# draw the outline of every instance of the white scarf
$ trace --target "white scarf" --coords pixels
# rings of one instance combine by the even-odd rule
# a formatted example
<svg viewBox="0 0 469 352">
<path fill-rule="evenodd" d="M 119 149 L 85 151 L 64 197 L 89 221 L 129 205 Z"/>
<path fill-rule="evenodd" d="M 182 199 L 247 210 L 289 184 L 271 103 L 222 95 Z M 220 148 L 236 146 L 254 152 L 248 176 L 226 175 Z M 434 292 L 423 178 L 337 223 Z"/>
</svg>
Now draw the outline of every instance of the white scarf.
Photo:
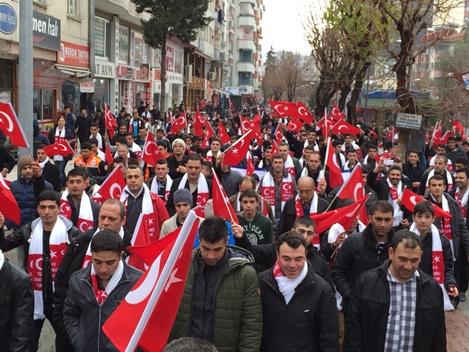
<svg viewBox="0 0 469 352">
<path fill-rule="evenodd" d="M 38 163 L 42 170 L 50 159 L 48 158 L 50 157 L 46 157 L 46 158 L 43 162 L 39 163 Z"/>
<path fill-rule="evenodd" d="M 393 205 L 394 211 L 394 215 L 393 213 L 394 219 L 393 226 L 397 226 L 402 222 L 403 218 L 403 212 L 400 208 L 399 204 L 398 203 L 398 198 L 402 196 L 403 190 L 403 185 L 402 181 L 399 181 L 399 183 L 397 187 L 397 193 L 398 197 L 397 199 L 392 200 L 392 190 L 395 189 L 394 187 L 389 180 L 389 178 L 386 178 L 386 180 L 390 190 L 388 197 L 388 201 Z"/>
<path fill-rule="evenodd" d="M 445 171 L 447 182 L 447 190 L 450 191 L 453 189 L 453 179 L 451 174 L 446 168 Z M 429 173 L 427 178 L 426 185 L 425 189 L 428 190 L 429 186 L 429 184 L 428 183 L 430 178 L 435 174 L 435 170 L 433 168 Z"/>
<path fill-rule="evenodd" d="M 447 311 L 454 310 L 454 308 L 450 301 L 448 294 L 444 286 L 444 272 L 445 266 L 443 253 L 441 240 L 439 231 L 435 225 L 431 224 L 432 248 L 432 268 L 438 268 L 436 271 L 432 270 L 433 277 L 439 284 L 441 288 L 443 293 L 444 303 L 444 310 Z M 413 223 L 409 230 L 415 233 L 421 237 L 427 234 L 421 234 L 416 227 L 415 223 Z"/>
<path fill-rule="evenodd" d="M 43 289 L 42 285 L 43 281 L 43 238 L 44 238 L 42 221 L 39 220 L 32 233 L 30 238 L 30 242 L 28 260 L 28 273 L 30 276 L 33 284 L 34 296 L 34 320 L 40 320 L 45 319 L 43 301 Z M 50 234 L 49 242 L 52 288 L 54 290 L 55 275 L 67 248 L 68 235 L 65 223 L 59 216 Z"/>
<path fill-rule="evenodd" d="M 359 146 L 353 141 L 352 141 L 350 146 L 348 148 L 353 148 L 355 150 L 359 150 Z M 345 153 L 346 149 L 347 151 L 347 146 L 346 148 L 345 142 L 343 145 L 342 143 L 341 151 Z"/>
<path fill-rule="evenodd" d="M 173 181 L 171 177 L 168 174 L 166 177 L 166 185 L 164 194 L 164 198 L 163 200 L 165 205 L 166 205 L 169 195 Z M 151 184 L 150 191 L 157 195 L 158 195 L 158 193 L 157 176 L 155 175 L 153 179 Z"/>
<path fill-rule="evenodd" d="M 286 304 L 288 304 L 293 296 L 295 292 L 296 287 L 303 281 L 307 274 L 308 270 L 308 263 L 306 260 L 302 270 L 298 276 L 294 279 L 291 279 L 285 276 L 285 275 L 281 270 L 278 261 L 274 265 L 273 271 L 274 277 L 277 282 L 280 291 L 284 297 Z"/>
<path fill-rule="evenodd" d="M 94 222 L 93 213 L 89 196 L 84 191 L 83 193 L 80 202 L 79 214 L 76 226 L 79 229 L 80 233 L 83 233 L 90 229 L 94 227 Z M 72 210 L 71 206 L 67 198 L 69 191 L 65 190 L 62 194 L 60 202 L 60 214 L 71 220 Z"/>
<path fill-rule="evenodd" d="M 296 177 L 296 171 L 294 163 L 292 157 L 289 155 L 288 155 L 285 161 L 285 168 L 295 179 Z"/>
<path fill-rule="evenodd" d="M 447 164 L 446 168 L 450 171 L 452 172 L 453 171 L 453 167 L 452 162 L 449 158 Z M 429 167 L 432 168 L 434 167 L 434 162 L 437 155 L 436 155 L 432 157 L 429 163 Z"/>
<path fill-rule="evenodd" d="M 315 153 L 318 154 L 320 153 L 318 144 L 314 142 L 313 146 L 314 150 Z M 309 147 L 309 141 L 306 139 L 304 143 L 303 149 L 303 153 L 304 155 L 304 150 L 308 145 Z"/>
<path fill-rule="evenodd" d="M 93 138 L 97 139 L 98 143 L 98 147 L 101 151 L 103 148 L 103 141 L 102 137 L 100 133 L 97 133 L 96 137 L 95 137 L 92 135 L 90 135 L 90 138 Z"/>
<path fill-rule="evenodd" d="M 342 166 L 344 165 L 346 161 L 345 156 L 341 153 L 338 154 L 338 155 L 340 159 L 341 164 Z M 333 159 L 336 164 L 339 164 L 337 158 L 337 154 L 335 153 L 333 153 Z"/>
<path fill-rule="evenodd" d="M 365 166 L 369 165 L 368 164 L 369 155 L 366 155 L 363 161 L 363 165 Z M 375 159 L 374 159 L 375 161 L 377 160 Z"/>
<path fill-rule="evenodd" d="M 91 239 L 90 241 L 84 258 L 81 269 L 88 267 L 92 260 L 91 245 Z M 124 237 L 124 231 L 122 226 L 121 225 L 119 232 L 120 237 L 123 239 Z M 104 229 L 97 228 L 97 229 L 93 235 L 92 238 L 99 232 L 103 230 Z"/>
<path fill-rule="evenodd" d="M 65 140 L 66 130 L 65 125 L 60 133 L 58 126 L 56 127 L 54 143 L 60 142 Z M 55 155 L 53 158 L 53 160 L 58 161 L 63 161 L 64 159 L 64 157 L 60 155 Z"/>
<path fill-rule="evenodd" d="M 461 211 L 463 216 L 464 222 L 466 222 L 467 214 L 466 207 L 469 196 L 469 190 L 466 190 L 466 191 L 462 197 L 460 196 L 461 192 L 458 186 L 455 191 L 455 199 L 458 203 L 461 209 Z"/>
<path fill-rule="evenodd" d="M 449 240 L 453 256 L 453 260 L 456 261 L 456 258 L 454 252 L 453 241 L 451 225 L 451 219 L 441 218 L 440 222 L 441 230 L 444 236 Z M 442 196 L 442 209 L 447 212 L 450 213 L 449 205 L 447 200 L 444 194 Z M 430 195 L 435 202 L 437 202 L 436 201 L 432 194 L 430 194 Z"/>
<path fill-rule="evenodd" d="M 122 260 L 120 260 L 118 266 L 116 270 L 109 281 L 105 289 L 105 291 L 108 295 L 116 288 L 120 281 L 122 277 L 123 273 L 124 265 Z M 93 265 L 91 267 L 91 275 L 97 275 Z"/>
<path fill-rule="evenodd" d="M 260 190 L 261 196 L 269 201 L 273 209 L 275 209 L 275 200 L 276 188 L 272 173 L 270 172 L 264 175 L 261 182 L 258 186 Z M 294 196 L 294 190 L 293 179 L 292 174 L 288 173 L 287 177 L 283 177 L 281 184 L 281 205 L 280 210 L 283 211 L 284 206 L 287 200 Z"/>
<path fill-rule="evenodd" d="M 4 255 L 0 249 L 0 270 L 2 269 L 4 262 L 5 258 L 4 260 Z"/>
<path fill-rule="evenodd" d="M 207 181 L 205 177 L 201 172 L 199 175 L 197 187 L 197 204 L 193 206 L 199 206 L 199 208 L 203 217 L 204 213 L 204 212 L 206 204 L 209 199 L 209 192 L 208 185 Z M 178 189 L 186 188 L 185 187 L 188 182 L 189 182 L 188 179 L 188 173 L 184 174 L 179 185 Z M 198 216 L 201 216 L 198 211 Z"/>
<path fill-rule="evenodd" d="M 149 232 L 149 236 L 152 241 L 156 240 L 159 235 L 155 233 L 155 229 L 157 218 L 156 210 L 153 207 L 152 194 L 146 184 L 143 184 L 141 192 L 144 192 L 142 203 L 142 214 L 144 214 L 144 219 L 147 223 L 148 228 Z M 127 213 L 127 203 L 129 195 L 131 193 L 127 185 L 123 191 L 121 195 L 120 200 L 124 205 Z"/>
</svg>

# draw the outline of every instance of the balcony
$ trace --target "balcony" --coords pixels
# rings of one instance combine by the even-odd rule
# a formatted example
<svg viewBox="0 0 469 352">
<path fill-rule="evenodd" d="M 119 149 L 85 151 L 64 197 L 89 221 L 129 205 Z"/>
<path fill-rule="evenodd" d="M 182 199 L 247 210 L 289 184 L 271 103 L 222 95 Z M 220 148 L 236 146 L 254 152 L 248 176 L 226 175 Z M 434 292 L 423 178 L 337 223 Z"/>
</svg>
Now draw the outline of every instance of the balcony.
<svg viewBox="0 0 469 352">
<path fill-rule="evenodd" d="M 96 9 L 109 13 L 117 15 L 122 19 L 129 22 L 140 26 L 141 24 L 140 19 L 148 20 L 151 16 L 147 13 L 138 14 L 135 10 L 135 4 L 132 3 L 131 0 L 97 0 L 95 5 Z"/>
<path fill-rule="evenodd" d="M 239 0 L 239 2 L 240 4 L 245 3 L 250 3 L 254 8 L 257 5 L 255 0 Z"/>
<path fill-rule="evenodd" d="M 247 50 L 256 51 L 256 46 L 253 40 L 253 38 L 249 39 L 240 39 L 242 38 L 238 39 L 238 49 L 243 49 Z"/>
<path fill-rule="evenodd" d="M 237 67 L 237 71 L 240 72 L 246 72 L 253 73 L 255 72 L 255 68 L 252 62 L 238 62 Z"/>
<path fill-rule="evenodd" d="M 240 15 L 238 20 L 238 24 L 241 28 L 241 26 L 252 28 L 255 28 L 256 26 L 256 21 L 254 17 L 253 16 L 245 15 Z"/>
</svg>

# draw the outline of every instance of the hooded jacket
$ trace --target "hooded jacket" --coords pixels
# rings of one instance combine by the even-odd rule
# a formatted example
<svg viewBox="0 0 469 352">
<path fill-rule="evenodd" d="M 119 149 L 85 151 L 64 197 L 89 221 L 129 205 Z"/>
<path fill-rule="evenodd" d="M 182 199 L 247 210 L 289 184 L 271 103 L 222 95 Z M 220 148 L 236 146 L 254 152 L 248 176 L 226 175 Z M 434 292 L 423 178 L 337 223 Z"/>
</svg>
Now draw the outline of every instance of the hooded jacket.
<svg viewBox="0 0 469 352">
<path fill-rule="evenodd" d="M 262 313 L 261 302 L 258 291 L 259 287 L 256 273 L 252 267 L 253 261 L 253 255 L 240 247 L 228 246 L 226 252 L 227 259 L 213 288 L 213 298 L 210 303 L 213 308 L 210 316 L 206 318 L 211 321 L 213 339 L 209 342 L 214 344 L 219 352 L 245 352 L 250 351 L 255 352 L 259 351 L 262 333 Z M 169 341 L 190 335 L 193 319 L 204 319 L 199 316 L 194 316 L 193 311 L 196 304 L 205 304 L 205 302 L 194 302 L 193 298 L 196 285 L 195 281 L 203 269 L 200 265 L 200 247 L 194 249 L 181 303 L 170 336 Z"/>
</svg>

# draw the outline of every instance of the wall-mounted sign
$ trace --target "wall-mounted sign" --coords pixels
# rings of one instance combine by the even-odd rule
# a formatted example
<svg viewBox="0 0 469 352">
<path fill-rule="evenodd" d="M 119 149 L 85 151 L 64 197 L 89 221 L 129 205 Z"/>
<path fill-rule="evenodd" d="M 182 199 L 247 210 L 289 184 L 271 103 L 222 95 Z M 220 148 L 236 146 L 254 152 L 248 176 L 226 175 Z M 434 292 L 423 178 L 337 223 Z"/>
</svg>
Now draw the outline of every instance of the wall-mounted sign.
<svg viewBox="0 0 469 352">
<path fill-rule="evenodd" d="M 17 13 L 13 7 L 6 3 L 0 3 L 0 32 L 4 33 L 5 34 L 11 34 L 16 31 L 17 27 L 18 20 L 18 16 Z"/>
<path fill-rule="evenodd" d="M 33 11 L 33 21 L 32 25 L 33 29 L 33 46 L 39 47 L 56 51 L 60 51 L 61 25 L 61 20 L 44 14 L 37 11 Z"/>
<path fill-rule="evenodd" d="M 60 50 L 57 54 L 57 62 L 61 64 L 72 66 L 79 67 L 89 68 L 89 48 L 85 46 L 77 45 L 69 42 L 61 41 Z"/>
<path fill-rule="evenodd" d="M 114 63 L 96 60 L 95 61 L 95 77 L 108 78 L 115 78 L 115 72 L 116 72 Z"/>
</svg>

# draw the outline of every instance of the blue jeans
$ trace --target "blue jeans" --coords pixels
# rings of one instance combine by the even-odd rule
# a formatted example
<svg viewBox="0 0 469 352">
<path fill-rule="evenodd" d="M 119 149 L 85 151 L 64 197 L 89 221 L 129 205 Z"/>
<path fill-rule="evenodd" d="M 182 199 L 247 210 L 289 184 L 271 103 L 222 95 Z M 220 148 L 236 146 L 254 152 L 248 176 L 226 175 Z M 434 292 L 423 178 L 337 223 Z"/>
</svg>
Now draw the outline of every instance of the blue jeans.
<svg viewBox="0 0 469 352">
<path fill-rule="evenodd" d="M 66 178 L 65 173 L 65 169 L 67 162 L 67 160 L 64 160 L 60 161 L 54 160 L 54 162 L 55 166 L 59 169 L 60 173 L 60 177 L 59 178 L 60 182 L 60 186 L 63 187 L 65 186 L 65 182 Z"/>
</svg>

